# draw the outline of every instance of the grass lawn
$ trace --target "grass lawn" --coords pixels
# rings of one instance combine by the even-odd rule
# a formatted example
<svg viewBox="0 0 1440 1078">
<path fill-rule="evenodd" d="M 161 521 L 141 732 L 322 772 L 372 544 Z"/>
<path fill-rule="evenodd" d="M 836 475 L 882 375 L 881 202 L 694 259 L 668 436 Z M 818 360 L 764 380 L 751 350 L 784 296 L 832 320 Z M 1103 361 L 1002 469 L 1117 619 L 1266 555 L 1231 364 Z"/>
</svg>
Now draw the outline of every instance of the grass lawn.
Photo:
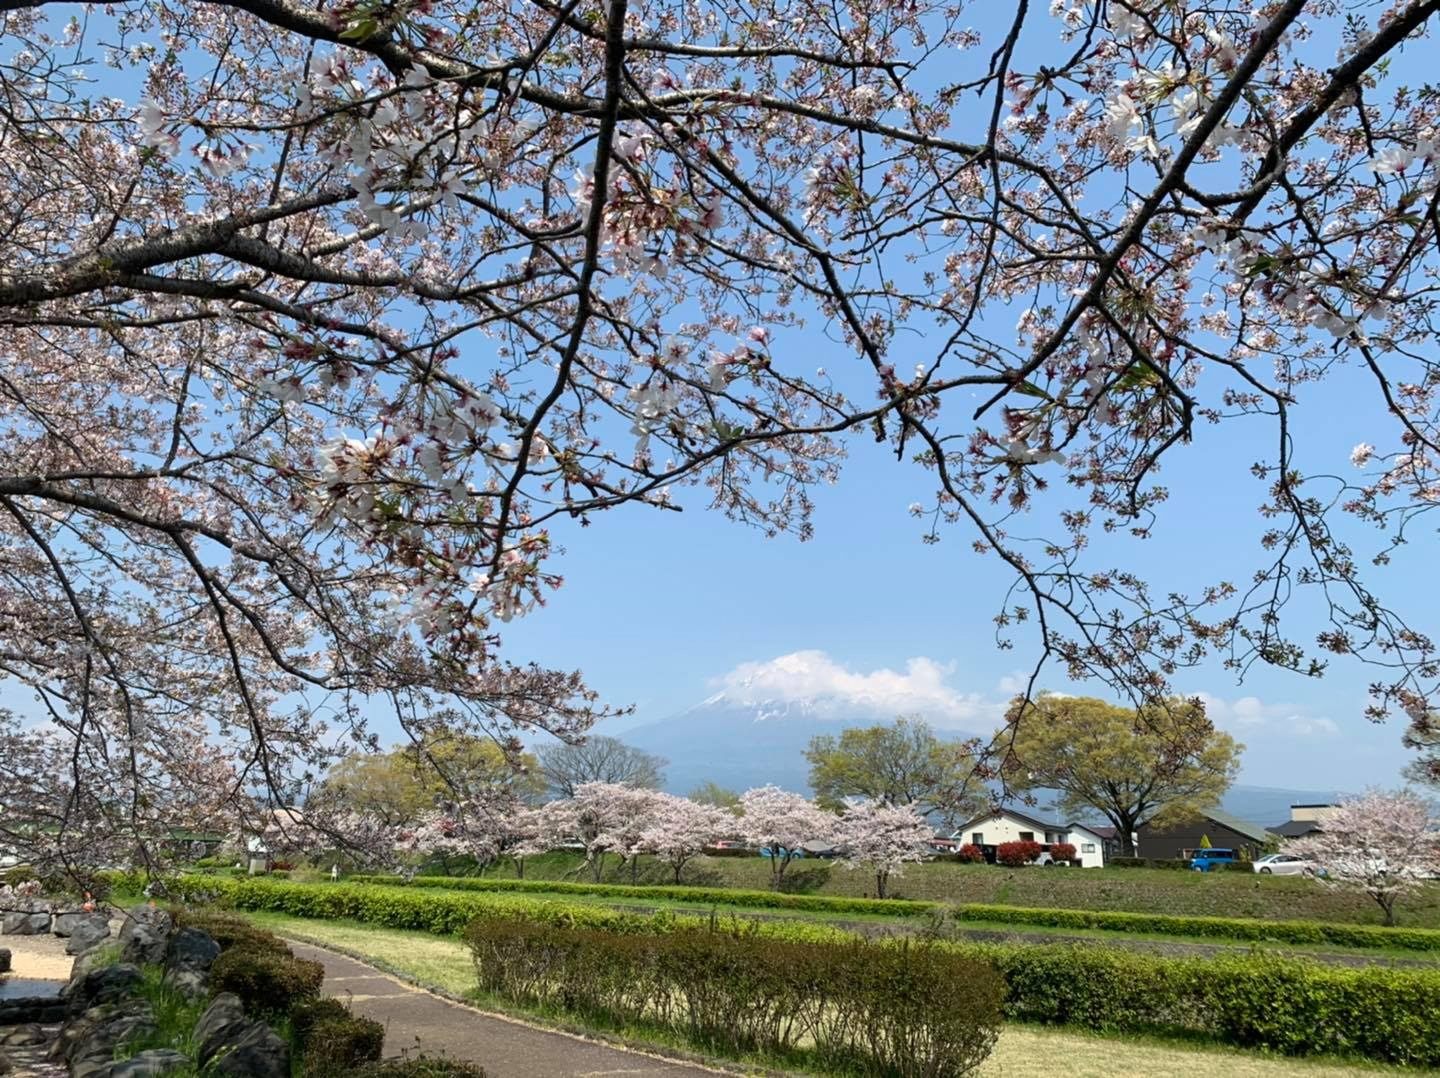
<svg viewBox="0 0 1440 1078">
<path fill-rule="evenodd" d="M 1276 1058 L 1230 1049 L 1193 1046 L 1125 1037 L 1102 1037 L 1012 1024 L 1004 1030 L 993 1055 L 977 1073 L 985 1078 L 1132 1078 L 1224 1074 L 1229 1078 L 1335 1078 L 1376 1074 L 1419 1074 L 1401 1069 Z M 338 948 L 371 959 L 422 984 L 456 995 L 469 994 L 476 981 L 467 947 L 457 939 L 420 933 L 376 928 L 355 922 L 315 921 L 276 913 L 245 913 L 254 922 L 280 934 Z"/>
<path fill-rule="evenodd" d="M 1201 873 L 1169 869 L 1116 868 L 1098 869 L 1007 869 L 998 866 L 927 863 L 907 867 L 903 876 L 892 881 L 890 897 L 963 903 L 993 903 L 1029 907 L 1112 910 L 1270 919 L 1304 919 L 1348 923 L 1382 924 L 1380 908 L 1366 896 L 1331 889 L 1316 881 L 1297 877 L 1276 877 L 1236 871 Z M 828 861 L 795 861 L 788 869 L 785 890 L 797 893 L 858 896 L 873 894 L 874 882 L 870 875 Z M 768 890 L 771 885 L 769 862 L 761 857 L 725 858 L 698 857 L 685 867 L 683 884 Z M 592 881 L 577 854 L 553 853 L 526 859 L 524 870 L 526 880 Z M 1398 917 L 1403 926 L 1440 928 L 1440 885 L 1432 884 L 1402 899 Z M 669 884 L 674 880 L 667 866 L 641 858 L 640 883 Z M 611 857 L 604 875 L 605 882 L 630 883 L 630 872 Z M 485 873 L 489 878 L 515 878 L 514 866 L 507 861 Z M 424 873 L 443 874 L 437 864 Z"/>
</svg>

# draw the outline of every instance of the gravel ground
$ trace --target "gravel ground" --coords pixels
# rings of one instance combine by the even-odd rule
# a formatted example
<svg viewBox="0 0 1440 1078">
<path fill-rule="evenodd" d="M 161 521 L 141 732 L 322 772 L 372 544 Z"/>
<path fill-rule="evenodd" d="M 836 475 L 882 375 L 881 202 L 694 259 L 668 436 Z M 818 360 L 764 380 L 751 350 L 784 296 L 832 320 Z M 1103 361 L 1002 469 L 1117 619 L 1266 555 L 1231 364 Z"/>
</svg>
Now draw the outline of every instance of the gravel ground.
<svg viewBox="0 0 1440 1078">
<path fill-rule="evenodd" d="M 12 952 L 12 974 L 16 979 L 68 980 L 74 959 L 65 953 L 66 939 L 47 934 L 42 936 L 10 935 L 0 936 L 0 945 Z"/>
</svg>

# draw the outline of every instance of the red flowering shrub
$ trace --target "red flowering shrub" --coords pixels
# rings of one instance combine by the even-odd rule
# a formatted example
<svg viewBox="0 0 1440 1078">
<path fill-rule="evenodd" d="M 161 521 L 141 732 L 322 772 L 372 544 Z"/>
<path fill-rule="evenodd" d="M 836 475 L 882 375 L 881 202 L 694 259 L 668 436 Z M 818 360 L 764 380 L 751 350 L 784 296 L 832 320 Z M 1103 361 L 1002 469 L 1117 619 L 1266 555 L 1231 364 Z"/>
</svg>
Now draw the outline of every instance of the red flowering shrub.
<svg viewBox="0 0 1440 1078">
<path fill-rule="evenodd" d="M 1042 851 L 1040 844 L 1033 841 L 1016 841 L 998 844 L 996 852 L 997 862 L 1010 867 L 1019 867 L 1035 861 Z"/>
<path fill-rule="evenodd" d="M 977 846 L 971 843 L 966 843 L 959 848 L 957 852 L 958 860 L 969 863 L 979 863 L 984 861 L 984 855 L 981 849 Z"/>
<path fill-rule="evenodd" d="M 1076 846 L 1071 843 L 1056 843 L 1051 845 L 1050 850 L 1052 857 L 1055 861 L 1072 861 L 1076 859 L 1077 853 Z"/>
</svg>

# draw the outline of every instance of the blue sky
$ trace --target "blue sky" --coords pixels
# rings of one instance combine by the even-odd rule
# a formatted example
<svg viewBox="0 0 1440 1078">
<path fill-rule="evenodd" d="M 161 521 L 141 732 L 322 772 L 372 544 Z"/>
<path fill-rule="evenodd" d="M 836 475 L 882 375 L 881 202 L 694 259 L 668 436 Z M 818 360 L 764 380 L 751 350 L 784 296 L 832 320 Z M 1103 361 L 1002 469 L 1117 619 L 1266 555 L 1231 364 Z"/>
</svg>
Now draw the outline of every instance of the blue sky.
<svg viewBox="0 0 1440 1078">
<path fill-rule="evenodd" d="M 919 677 L 900 682 L 875 676 L 886 670 L 902 676 L 917 658 L 933 663 L 953 707 L 936 698 L 930 717 L 938 724 L 985 731 L 1034 654 L 1020 641 L 1011 653 L 996 650 L 991 623 L 1010 578 L 969 549 L 969 534 L 953 528 L 933 547 L 921 543 L 922 526 L 905 509 L 932 489 L 925 475 L 863 437 L 855 440 L 839 485 L 817 491 L 816 537 L 808 543 L 765 536 L 711 513 L 681 493 L 686 513 L 661 513 L 633 507 L 595 516 L 589 529 L 555 533 L 567 550 L 552 563 L 567 579 L 548 607 L 509 627 L 504 638 L 511 656 L 582 669 L 609 703 L 636 705 L 636 721 L 657 721 L 677 714 L 717 690 L 739 665 L 782 694 L 886 685 L 933 696 L 936 672 L 922 662 Z M 1355 789 L 1371 784 L 1395 784 L 1407 754 L 1399 745 L 1400 723 L 1376 728 L 1362 717 L 1371 672 L 1354 661 L 1338 661 L 1319 681 L 1256 667 L 1242 684 L 1216 663 L 1178 676 L 1180 690 L 1204 694 L 1218 723 L 1248 744 L 1241 781 L 1266 785 Z M 1262 486 L 1248 474 L 1248 465 L 1270 451 L 1270 429 L 1252 424 L 1199 428 L 1195 444 L 1178 449 L 1161 476 L 1173 494 L 1150 540 L 1117 542 L 1093 564 L 1126 564 L 1147 576 L 1162 594 L 1216 579 L 1242 580 L 1260 564 Z M 1294 415 L 1300 459 L 1309 473 L 1350 474 L 1349 450 L 1384 428 L 1353 368 L 1303 398 Z M 1375 576 L 1387 597 L 1423 625 L 1438 591 L 1422 543 Z M 818 334 L 804 332 L 775 346 L 818 354 L 826 347 Z M 1044 686 L 1074 692 L 1102 692 L 1101 687 L 1071 684 L 1052 668 Z M 1293 613 L 1312 639 L 1320 620 L 1301 605 Z M 825 660 L 810 655 L 777 667 L 773 661 L 796 652 L 824 652 Z M 1040 511 L 1030 531 L 1039 533 L 1052 515 Z"/>
</svg>

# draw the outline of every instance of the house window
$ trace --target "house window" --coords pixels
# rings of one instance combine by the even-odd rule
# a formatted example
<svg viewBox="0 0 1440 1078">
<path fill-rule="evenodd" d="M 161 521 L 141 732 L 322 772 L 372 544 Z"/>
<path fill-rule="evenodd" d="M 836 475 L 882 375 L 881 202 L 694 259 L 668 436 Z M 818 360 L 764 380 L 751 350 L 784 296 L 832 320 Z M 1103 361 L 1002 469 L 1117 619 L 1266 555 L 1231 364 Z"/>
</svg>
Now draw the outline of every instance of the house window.
<svg viewBox="0 0 1440 1078">
<path fill-rule="evenodd" d="M 1050 831 L 1045 831 L 1045 844 L 1051 844 L 1057 841 L 1057 840 Z"/>
<path fill-rule="evenodd" d="M 1019 840 L 1021 841 L 1034 842 L 1034 832 L 1019 832 Z"/>
<path fill-rule="evenodd" d="M 983 832 L 973 832 L 971 838 L 972 844 L 979 846 L 983 845 Z"/>
<path fill-rule="evenodd" d="M 1082 846 L 1082 853 L 1092 853 L 1096 852 L 1096 847 L 1094 843 L 1084 843 Z"/>
</svg>

